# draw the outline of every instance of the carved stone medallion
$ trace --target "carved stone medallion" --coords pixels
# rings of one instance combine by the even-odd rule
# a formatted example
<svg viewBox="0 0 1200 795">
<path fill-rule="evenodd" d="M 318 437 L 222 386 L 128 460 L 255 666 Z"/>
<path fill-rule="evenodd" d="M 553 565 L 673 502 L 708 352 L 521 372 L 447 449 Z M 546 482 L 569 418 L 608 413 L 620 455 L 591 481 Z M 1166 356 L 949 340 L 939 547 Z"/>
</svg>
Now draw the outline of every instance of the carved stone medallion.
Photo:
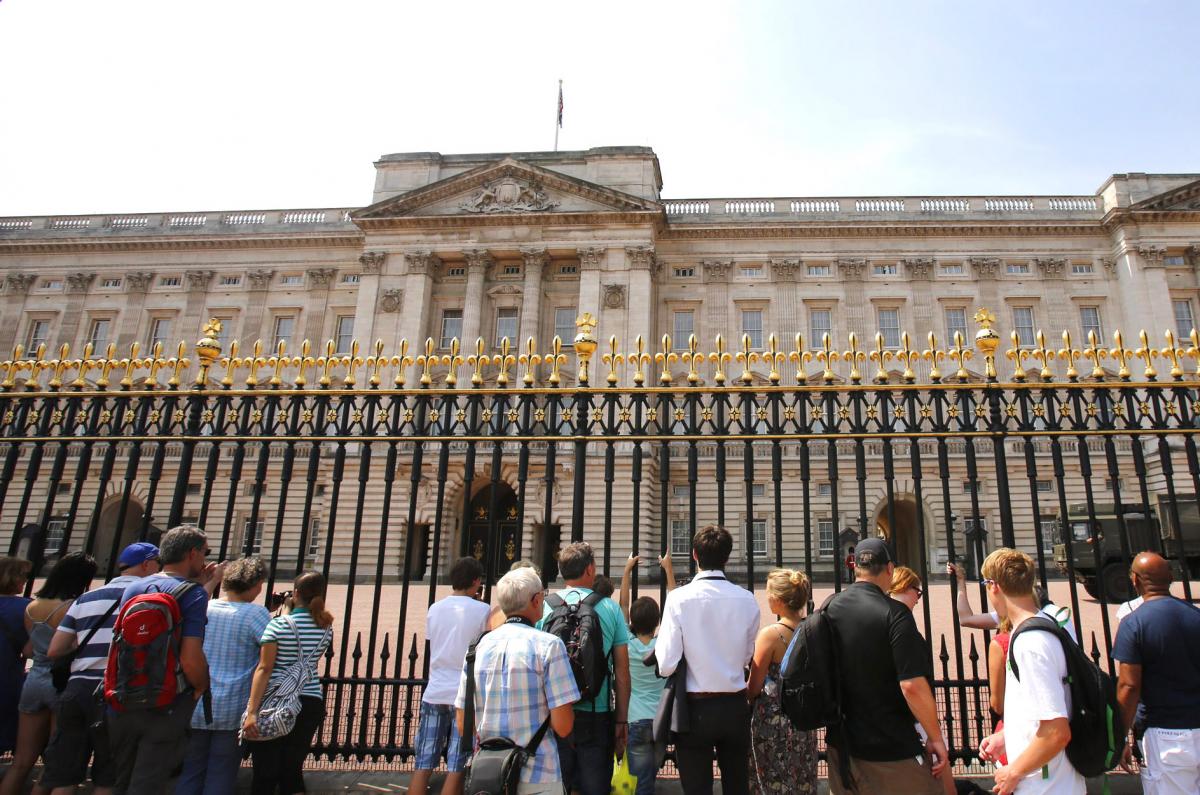
<svg viewBox="0 0 1200 795">
<path fill-rule="evenodd" d="M 558 206 L 559 202 L 551 200 L 542 187 L 536 183 L 525 183 L 512 177 L 505 177 L 486 185 L 470 198 L 460 204 L 460 209 L 473 213 L 533 212 L 546 211 Z"/>
<path fill-rule="evenodd" d="M 603 286 L 603 304 L 606 309 L 619 309 L 625 307 L 626 286 L 617 284 L 607 284 Z"/>
<path fill-rule="evenodd" d="M 382 292 L 379 305 L 382 312 L 389 313 L 393 313 L 399 311 L 403 304 L 404 291 L 401 289 L 387 289 Z"/>
</svg>

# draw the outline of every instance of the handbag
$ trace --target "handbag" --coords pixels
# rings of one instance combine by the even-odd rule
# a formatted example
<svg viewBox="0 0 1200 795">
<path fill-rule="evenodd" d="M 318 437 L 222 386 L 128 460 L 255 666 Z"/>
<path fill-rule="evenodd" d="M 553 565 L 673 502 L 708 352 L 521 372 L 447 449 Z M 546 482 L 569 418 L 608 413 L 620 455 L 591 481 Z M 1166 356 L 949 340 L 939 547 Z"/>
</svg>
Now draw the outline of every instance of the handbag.
<svg viewBox="0 0 1200 795">
<path fill-rule="evenodd" d="M 77 645 L 71 652 L 54 659 L 51 665 L 50 672 L 52 684 L 58 693 L 63 693 L 70 679 L 72 664 L 80 652 L 92 639 L 114 614 L 121 603 L 121 598 L 114 599 L 113 604 Z"/>
<path fill-rule="evenodd" d="M 631 773 L 629 765 L 629 753 L 627 752 L 614 762 L 614 770 L 610 784 L 610 795 L 633 795 L 636 791 L 638 778 Z"/>
<path fill-rule="evenodd" d="M 550 726 L 550 716 L 548 715 L 527 746 L 521 747 L 508 737 L 494 737 L 481 740 L 479 747 L 468 762 L 465 773 L 466 778 L 464 792 L 474 795 L 517 795 L 520 783 L 521 770 L 530 758 L 535 755 Z M 469 751 L 472 747 L 475 722 L 474 698 L 475 694 L 474 665 L 477 640 L 469 649 L 466 658 L 466 685 L 464 718 L 465 730 L 462 737 L 462 748 Z"/>
<path fill-rule="evenodd" d="M 259 707 L 257 719 L 258 736 L 253 738 L 247 737 L 239 730 L 239 737 L 244 741 L 267 741 L 285 736 L 292 731 L 302 708 L 301 695 L 310 673 L 310 669 L 325 643 L 325 639 L 315 645 L 309 653 L 301 653 L 298 658 L 281 676 L 270 683 Z M 284 616 L 295 638 L 298 651 L 303 652 L 300 633 L 294 619 L 290 616 Z M 243 725 L 249 713 L 248 705 L 242 717 Z M 327 628 L 325 638 L 329 638 L 333 630 Z"/>
</svg>

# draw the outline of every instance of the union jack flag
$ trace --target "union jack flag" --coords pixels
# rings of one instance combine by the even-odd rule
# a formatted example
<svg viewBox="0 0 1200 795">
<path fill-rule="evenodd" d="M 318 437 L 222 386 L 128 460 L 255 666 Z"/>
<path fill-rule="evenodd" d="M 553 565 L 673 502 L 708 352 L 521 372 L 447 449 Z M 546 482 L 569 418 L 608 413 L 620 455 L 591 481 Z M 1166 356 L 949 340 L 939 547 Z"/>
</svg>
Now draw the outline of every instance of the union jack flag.
<svg viewBox="0 0 1200 795">
<path fill-rule="evenodd" d="M 563 124 L 563 98 L 562 85 L 560 80 L 558 99 L 557 121 L 557 125 L 560 129 Z"/>
</svg>

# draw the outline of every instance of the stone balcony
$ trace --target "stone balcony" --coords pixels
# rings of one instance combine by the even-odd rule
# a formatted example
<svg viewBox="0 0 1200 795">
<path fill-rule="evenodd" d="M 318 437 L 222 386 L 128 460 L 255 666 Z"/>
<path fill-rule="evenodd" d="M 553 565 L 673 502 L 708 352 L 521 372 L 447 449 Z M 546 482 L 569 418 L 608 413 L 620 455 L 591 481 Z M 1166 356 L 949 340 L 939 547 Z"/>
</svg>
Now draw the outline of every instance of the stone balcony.
<svg viewBox="0 0 1200 795">
<path fill-rule="evenodd" d="M 350 213 L 354 208 L 320 208 L 285 210 L 245 210 L 231 211 L 93 215 L 0 217 L 0 239 L 21 239 L 25 240 L 106 237 L 151 237 L 228 235 L 301 234 L 308 232 L 357 232 L 357 228 L 350 219 Z"/>
<path fill-rule="evenodd" d="M 724 221 L 875 221 L 884 220 L 907 221 L 936 220 L 942 221 L 1047 220 L 1099 220 L 1104 212 L 1100 197 L 1093 195 L 1077 196 L 970 196 L 730 198 L 663 199 L 666 214 L 673 224 Z"/>
</svg>

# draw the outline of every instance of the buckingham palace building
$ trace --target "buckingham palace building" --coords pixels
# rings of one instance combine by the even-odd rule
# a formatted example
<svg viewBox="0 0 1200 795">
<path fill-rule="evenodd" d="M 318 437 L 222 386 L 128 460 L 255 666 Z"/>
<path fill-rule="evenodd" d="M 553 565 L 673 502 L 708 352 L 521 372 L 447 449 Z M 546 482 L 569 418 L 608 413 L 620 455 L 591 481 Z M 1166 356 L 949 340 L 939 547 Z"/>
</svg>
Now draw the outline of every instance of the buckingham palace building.
<svg viewBox="0 0 1200 795">
<path fill-rule="evenodd" d="M 1017 367 L 1051 367 L 1035 355 L 1049 351 L 1058 380 L 1074 366 L 1099 378 L 1119 379 L 1122 356 L 1086 357 L 1089 339 L 1111 348 L 1117 328 L 1132 352 L 1144 328 L 1158 350 L 1168 329 L 1182 350 L 1190 346 L 1200 301 L 1200 174 L 1116 173 L 1078 195 L 833 196 L 664 198 L 661 163 L 651 148 L 627 146 L 573 151 L 444 155 L 431 152 L 387 154 L 375 161 L 373 191 L 361 207 L 242 209 L 0 218 L 0 350 L 14 362 L 115 349 L 121 357 L 193 346 L 209 327 L 226 358 L 316 353 L 351 357 L 377 350 L 430 357 L 425 372 L 440 380 L 460 355 L 513 356 L 513 379 L 531 340 L 542 361 L 526 368 L 569 392 L 579 377 L 574 367 L 557 367 L 554 337 L 568 355 L 586 314 L 595 319 L 594 383 L 610 372 L 600 363 L 612 337 L 648 384 L 715 384 L 726 348 L 730 382 L 784 386 L 937 380 L 938 356 L 904 358 L 908 347 L 971 346 L 982 307 L 1004 341 L 1016 334 Z M 926 559 L 931 571 L 948 556 L 946 533 L 974 531 L 984 549 L 1000 544 L 1002 521 L 1012 521 L 1018 544 L 1049 549 L 1059 500 L 1043 499 L 1035 515 L 1029 497 L 1064 489 L 1065 502 L 1078 503 L 1090 478 L 1101 503 L 1119 488 L 1134 502 L 1142 483 L 1170 478 L 1147 452 L 1135 477 L 1133 440 L 1120 440 L 1117 484 L 1099 446 L 1090 476 L 1069 453 L 1060 477 L 1048 457 L 1036 477 L 998 478 L 991 451 L 948 447 L 942 478 L 932 448 L 924 497 L 912 481 L 907 452 L 848 438 L 838 459 L 788 442 L 749 453 L 731 442 L 727 459 L 703 440 L 661 479 L 662 459 L 648 455 L 634 474 L 629 444 L 616 443 L 610 466 L 600 445 L 581 458 L 536 456 L 525 473 L 514 456 L 493 473 L 489 448 L 467 463 L 453 450 L 440 482 L 429 459 L 414 478 L 403 449 L 387 500 L 381 477 L 368 482 L 356 533 L 328 534 L 355 512 L 345 507 L 332 522 L 334 469 L 355 467 L 353 445 L 344 459 L 314 454 L 308 503 L 301 483 L 294 507 L 280 497 L 270 458 L 257 487 L 229 475 L 234 456 L 217 455 L 207 487 L 200 464 L 192 467 L 183 514 L 196 520 L 202 491 L 210 533 L 215 526 L 228 550 L 265 550 L 330 563 L 334 575 L 369 569 L 390 577 L 426 577 L 463 552 L 507 560 L 527 556 L 553 570 L 553 551 L 569 538 L 575 499 L 587 493 L 582 535 L 599 543 L 602 525 L 615 572 L 635 545 L 629 517 L 638 516 L 637 551 L 648 555 L 666 547 L 685 559 L 694 523 L 715 522 L 718 498 L 725 521 L 742 528 L 734 555 L 834 569 L 856 537 L 875 532 L 892 539 L 904 560 Z M 6 528 L 41 522 L 52 549 L 68 522 L 88 528 L 100 562 L 146 527 L 165 527 L 168 504 L 149 477 L 78 478 L 72 518 L 46 494 L 45 478 L 24 479 L 17 461 L 0 515 Z M 981 356 L 947 366 L 967 382 L 987 379 Z M 503 532 L 489 535 L 473 523 L 499 511 Z M 995 491 L 1013 491 L 1013 516 L 1005 517 Z M 775 348 L 796 351 L 795 364 L 776 367 Z M 175 451 L 168 449 L 158 478 L 169 484 Z M 499 370 L 489 367 L 475 386 L 496 387 Z M 29 490 L 23 503 L 54 508 L 19 512 L 15 494 Z M 762 457 L 759 476 L 742 477 L 746 461 Z M 1009 457 L 1020 466 L 1025 454 L 1016 441 Z M 1177 489 L 1195 492 L 1185 470 Z"/>
</svg>

